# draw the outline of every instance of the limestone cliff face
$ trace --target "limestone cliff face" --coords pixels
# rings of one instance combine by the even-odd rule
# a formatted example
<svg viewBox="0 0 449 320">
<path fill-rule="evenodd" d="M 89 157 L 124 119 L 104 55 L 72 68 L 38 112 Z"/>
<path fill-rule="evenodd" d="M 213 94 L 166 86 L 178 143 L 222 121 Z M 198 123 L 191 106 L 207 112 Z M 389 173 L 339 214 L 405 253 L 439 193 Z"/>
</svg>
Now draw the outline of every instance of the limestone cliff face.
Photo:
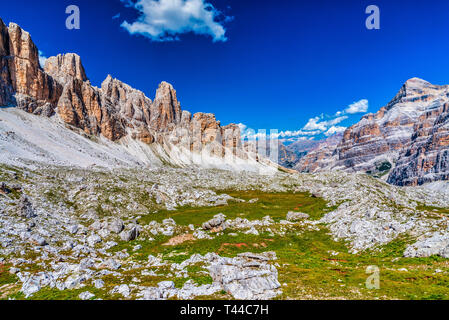
<svg viewBox="0 0 449 320">
<path fill-rule="evenodd" d="M 51 77 L 42 70 L 39 64 L 38 51 L 31 39 L 31 36 L 17 25 L 12 23 L 7 27 L 0 19 L 0 63 L 1 67 L 0 80 L 0 101 L 1 105 L 5 105 L 14 104 L 28 112 L 39 114 L 46 113 L 52 113 L 61 93 L 62 89 Z"/>
<path fill-rule="evenodd" d="M 182 114 L 180 104 L 177 98 L 176 92 L 171 84 L 166 82 L 162 82 L 159 87 L 156 93 L 156 97 L 151 107 L 151 121 L 150 125 L 152 129 L 159 131 L 164 131 L 169 129 L 170 125 L 176 125 L 180 123 Z"/>
<path fill-rule="evenodd" d="M 417 185 L 438 180 L 447 180 L 449 176 L 449 115 L 448 111 L 449 95 L 449 86 L 436 86 L 418 78 L 414 78 L 407 81 L 398 93 L 388 105 L 382 108 L 375 114 L 369 114 L 363 117 L 361 121 L 346 130 L 341 141 L 311 153 L 301 160 L 297 168 L 301 171 L 314 172 L 324 170 L 340 170 L 362 172 L 386 178 L 389 183 L 400 185 Z"/>
<path fill-rule="evenodd" d="M 0 19 L 0 105 L 6 105 L 12 102 L 13 98 L 14 91 L 9 70 L 9 62 L 8 58 L 10 55 L 10 48 L 9 31 L 5 24 Z"/>
<path fill-rule="evenodd" d="M 79 56 L 72 53 L 48 58 L 43 70 L 39 64 L 38 51 L 29 34 L 13 23 L 7 28 L 0 19 L 0 106 L 14 105 L 28 112 L 49 117 L 55 115 L 70 128 L 84 131 L 86 135 L 102 136 L 112 141 L 118 141 L 126 137 L 137 140 L 149 145 L 158 144 L 170 150 L 175 146 L 194 152 L 206 151 L 211 156 L 226 157 L 229 153 L 243 158 L 248 157 L 240 141 L 240 129 L 236 124 L 223 127 L 213 114 L 199 113 L 192 116 L 188 111 L 183 111 L 175 90 L 171 84 L 162 82 L 156 92 L 154 101 L 146 97 L 144 93 L 110 76 L 105 79 L 100 88 L 91 85 Z"/>
<path fill-rule="evenodd" d="M 399 185 L 419 185 L 428 182 L 440 180 L 449 180 L 449 102 L 438 101 L 420 116 L 418 121 L 414 126 L 414 131 L 409 145 L 404 152 L 402 152 L 393 170 L 388 178 L 388 182 Z M 448 95 L 448 91 L 446 91 L 446 96 Z"/>
<path fill-rule="evenodd" d="M 45 72 L 52 76 L 56 80 L 61 83 L 66 83 L 73 79 L 77 79 L 80 81 L 86 81 L 87 77 L 84 68 L 82 64 L 81 59 L 78 55 L 71 53 L 63 55 L 59 55 L 55 57 L 51 57 L 46 60 L 44 68 Z"/>
</svg>

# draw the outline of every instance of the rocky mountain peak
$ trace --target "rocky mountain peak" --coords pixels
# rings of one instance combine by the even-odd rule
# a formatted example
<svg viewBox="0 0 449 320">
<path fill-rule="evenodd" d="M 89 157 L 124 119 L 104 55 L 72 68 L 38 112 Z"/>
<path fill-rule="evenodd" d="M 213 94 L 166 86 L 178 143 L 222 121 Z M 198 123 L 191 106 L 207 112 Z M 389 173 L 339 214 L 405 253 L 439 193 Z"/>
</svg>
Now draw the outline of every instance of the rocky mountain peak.
<svg viewBox="0 0 449 320">
<path fill-rule="evenodd" d="M 0 105 L 16 105 L 20 108 L 29 112 L 40 114 L 51 114 L 59 97 L 62 88 L 47 74 L 40 67 L 37 48 L 33 42 L 29 33 L 21 29 L 17 24 L 11 23 L 8 28 L 1 20 L 0 25 Z"/>
<path fill-rule="evenodd" d="M 169 127 L 167 126 L 172 123 L 176 124 L 180 123 L 182 115 L 181 105 L 177 98 L 177 94 L 172 85 L 166 82 L 161 82 L 157 90 L 155 99 L 151 110 L 152 112 L 152 127 L 159 130 Z"/>
<path fill-rule="evenodd" d="M 418 90 L 428 87 L 433 85 L 427 81 L 424 80 L 416 77 L 410 79 L 405 82 L 404 87 L 409 90 Z"/>
<path fill-rule="evenodd" d="M 177 164 L 191 161 L 208 166 L 209 156 L 216 156 L 223 159 L 217 162 L 221 165 L 235 167 L 237 162 L 229 161 L 228 155 L 236 155 L 241 159 L 249 160 L 248 168 L 267 166 L 271 168 L 276 166 L 251 154 L 242 147 L 239 127 L 235 125 L 223 127 L 213 114 L 199 113 L 193 116 L 187 111 L 182 111 L 174 87 L 165 81 L 159 84 L 154 101 L 148 98 L 143 92 L 133 88 L 129 85 L 108 75 L 99 88 L 91 85 L 79 56 L 73 53 L 64 54 L 49 58 L 42 69 L 39 64 L 38 51 L 29 34 L 13 23 L 7 28 L 0 19 L 0 106 L 15 106 L 27 112 L 48 117 L 57 116 L 51 119 L 84 136 L 101 136 L 111 141 L 117 141 L 116 147 L 123 146 L 131 148 L 134 156 L 140 159 L 148 157 L 148 161 L 155 163 L 159 157 Z M 200 157 L 194 160 L 192 153 L 206 155 L 206 161 Z M 153 149 L 146 146 L 156 144 Z M 179 152 L 189 152 L 181 156 Z"/>
<path fill-rule="evenodd" d="M 119 80 L 114 78 L 110 75 L 103 81 L 100 90 L 104 104 L 110 105 L 114 109 L 127 121 L 133 122 L 138 121 L 137 127 L 143 124 L 149 125 L 150 121 L 150 110 L 152 102 L 144 93 L 131 87 L 127 84 Z"/>
<path fill-rule="evenodd" d="M 429 100 L 436 96 L 440 95 L 442 89 L 446 88 L 448 86 L 442 86 L 434 85 L 420 78 L 415 77 L 406 81 L 397 94 L 390 102 L 386 105 L 385 110 L 389 110 L 395 106 L 404 106 L 401 104 L 408 102 L 416 102 L 416 99 L 420 100 L 424 102 Z"/>
<path fill-rule="evenodd" d="M 397 95 L 387 106 L 382 108 L 375 114 L 365 115 L 360 122 L 354 125 L 345 132 L 341 141 L 315 153 L 311 153 L 302 159 L 298 167 L 300 171 L 311 172 L 327 170 L 342 170 L 352 172 L 363 172 L 386 179 L 389 183 L 397 185 L 420 185 L 428 182 L 449 179 L 449 86 L 434 85 L 419 78 L 412 78 L 405 83 Z"/>
<path fill-rule="evenodd" d="M 176 92 L 173 87 L 170 83 L 163 81 L 159 84 L 157 91 L 156 92 L 156 96 L 155 100 L 162 99 L 163 99 L 168 96 L 173 99 L 176 99 Z"/>
<path fill-rule="evenodd" d="M 29 33 L 21 29 L 21 27 L 14 23 L 10 23 L 8 29 L 10 43 L 9 44 L 9 55 L 13 56 L 17 59 L 22 59 L 26 60 L 34 68 L 38 68 L 39 66 L 38 50 L 31 38 Z"/>
<path fill-rule="evenodd" d="M 56 56 L 48 58 L 45 64 L 44 69 L 46 73 L 50 75 L 59 82 L 64 84 L 65 83 L 72 79 L 77 79 L 81 81 L 87 81 L 88 79 L 86 75 L 85 70 L 82 64 L 80 56 L 74 53 L 68 53 L 66 54 L 60 54 Z"/>
</svg>

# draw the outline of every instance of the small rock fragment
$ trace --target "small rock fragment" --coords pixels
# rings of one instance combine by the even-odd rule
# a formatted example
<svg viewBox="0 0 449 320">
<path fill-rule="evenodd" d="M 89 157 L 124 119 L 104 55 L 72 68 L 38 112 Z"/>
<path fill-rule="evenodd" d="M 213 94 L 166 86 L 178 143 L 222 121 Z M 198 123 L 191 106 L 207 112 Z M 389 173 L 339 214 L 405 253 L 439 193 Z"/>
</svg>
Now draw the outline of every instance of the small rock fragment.
<svg viewBox="0 0 449 320">
<path fill-rule="evenodd" d="M 301 220 L 308 219 L 310 216 L 307 214 L 299 212 L 295 212 L 289 211 L 291 212 L 288 212 L 286 219 L 289 221 L 293 222 Z"/>
<path fill-rule="evenodd" d="M 19 201 L 18 206 L 19 215 L 22 217 L 29 219 L 34 217 L 35 215 L 34 210 L 30 201 L 28 197 L 24 196 L 22 196 Z"/>
<path fill-rule="evenodd" d="M 114 219 L 113 221 L 108 224 L 108 229 L 109 231 L 114 233 L 117 234 L 121 233 L 124 229 L 125 227 L 123 221 L 119 219 Z"/>
<path fill-rule="evenodd" d="M 120 238 L 124 241 L 128 241 L 126 242 L 132 241 L 138 238 L 139 234 L 139 231 L 136 225 L 132 229 L 123 231 L 120 235 Z"/>
<path fill-rule="evenodd" d="M 215 215 L 214 218 L 206 222 L 202 225 L 202 228 L 205 230 L 211 230 L 215 228 L 222 227 L 225 222 L 226 216 L 223 214 L 217 214 L 219 215 Z"/>
<path fill-rule="evenodd" d="M 87 291 L 82 293 L 79 296 L 80 299 L 83 300 L 89 300 L 95 297 L 95 295 Z"/>
</svg>

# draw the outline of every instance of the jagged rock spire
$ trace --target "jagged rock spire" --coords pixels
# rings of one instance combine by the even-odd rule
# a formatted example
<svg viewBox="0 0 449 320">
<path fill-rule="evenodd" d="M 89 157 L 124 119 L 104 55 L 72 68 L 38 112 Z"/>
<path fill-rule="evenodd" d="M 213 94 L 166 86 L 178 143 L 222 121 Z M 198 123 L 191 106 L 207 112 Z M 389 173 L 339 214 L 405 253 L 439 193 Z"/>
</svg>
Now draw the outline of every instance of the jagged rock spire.
<svg viewBox="0 0 449 320">
<path fill-rule="evenodd" d="M 177 99 L 177 95 L 172 85 L 166 82 L 162 82 L 159 87 L 156 93 L 156 96 L 151 109 L 152 116 L 151 119 L 151 125 L 153 129 L 159 130 L 163 130 L 169 126 L 169 124 L 176 124 L 180 123 L 182 114 L 180 103 Z"/>
<path fill-rule="evenodd" d="M 44 69 L 46 73 L 50 75 L 59 82 L 63 84 L 67 82 L 72 79 L 77 79 L 81 81 L 89 80 L 86 75 L 85 70 L 82 64 L 80 56 L 74 53 L 68 53 L 62 55 L 60 54 L 56 56 L 48 58 L 46 61 Z"/>
</svg>

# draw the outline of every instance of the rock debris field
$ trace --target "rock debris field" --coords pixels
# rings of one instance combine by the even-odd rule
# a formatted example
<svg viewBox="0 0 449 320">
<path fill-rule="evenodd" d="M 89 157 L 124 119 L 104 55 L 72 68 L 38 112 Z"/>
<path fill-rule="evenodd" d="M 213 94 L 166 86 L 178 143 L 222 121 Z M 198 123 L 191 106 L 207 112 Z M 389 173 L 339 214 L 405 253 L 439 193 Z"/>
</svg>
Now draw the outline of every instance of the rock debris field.
<svg viewBox="0 0 449 320">
<path fill-rule="evenodd" d="M 343 241 L 351 254 L 380 250 L 389 243 L 405 237 L 410 240 L 402 253 L 404 257 L 428 257 L 434 255 L 449 259 L 449 242 L 448 219 L 438 208 L 449 208 L 449 198 L 443 193 L 421 187 L 399 188 L 367 176 L 344 173 L 292 174 L 280 173 L 273 176 L 263 176 L 251 173 L 234 173 L 229 171 L 174 168 L 115 170 L 34 167 L 28 169 L 0 165 L 0 263 L 3 276 L 16 280 L 0 282 L 0 299 L 57 298 L 66 291 L 73 299 L 143 299 L 148 300 L 210 298 L 237 299 L 263 299 L 288 298 L 283 289 L 290 284 L 280 282 L 282 266 L 276 254 L 267 243 L 290 233 L 319 232 L 324 225 L 333 241 Z M 286 210 L 282 216 L 244 217 L 222 213 L 210 215 L 179 215 L 187 208 L 226 208 L 233 203 L 250 206 L 260 203 L 259 199 L 240 199 L 234 195 L 250 190 L 264 194 L 289 193 L 307 194 L 310 199 L 322 199 L 327 205 L 320 217 L 296 210 Z M 244 240 L 264 238 L 260 245 L 248 246 Z M 210 243 L 220 243 L 220 250 L 208 251 Z M 240 252 L 226 251 L 227 246 L 239 248 Z M 243 242 L 225 243 L 233 238 Z M 196 250 L 194 243 L 202 244 Z"/>
</svg>

